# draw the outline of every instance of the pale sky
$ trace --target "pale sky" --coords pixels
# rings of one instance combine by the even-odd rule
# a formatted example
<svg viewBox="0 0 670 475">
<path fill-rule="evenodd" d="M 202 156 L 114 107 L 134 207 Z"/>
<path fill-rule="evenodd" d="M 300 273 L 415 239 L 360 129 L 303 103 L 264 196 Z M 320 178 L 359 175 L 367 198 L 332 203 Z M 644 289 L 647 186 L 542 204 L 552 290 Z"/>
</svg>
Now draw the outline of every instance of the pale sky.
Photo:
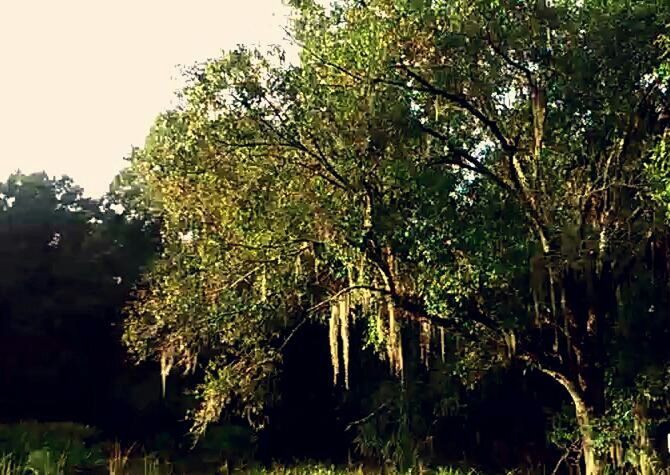
<svg viewBox="0 0 670 475">
<path fill-rule="evenodd" d="M 238 43 L 266 45 L 281 42 L 288 11 L 278 0 L 0 0 L 0 183 L 17 168 L 26 173 L 44 170 L 50 175 L 68 174 L 92 196 L 98 196 L 105 192 L 114 176 L 123 166 L 132 145 L 141 146 L 155 116 L 170 107 L 179 77 L 177 65 L 186 65 L 218 55 L 221 50 L 232 48 Z"/>
</svg>

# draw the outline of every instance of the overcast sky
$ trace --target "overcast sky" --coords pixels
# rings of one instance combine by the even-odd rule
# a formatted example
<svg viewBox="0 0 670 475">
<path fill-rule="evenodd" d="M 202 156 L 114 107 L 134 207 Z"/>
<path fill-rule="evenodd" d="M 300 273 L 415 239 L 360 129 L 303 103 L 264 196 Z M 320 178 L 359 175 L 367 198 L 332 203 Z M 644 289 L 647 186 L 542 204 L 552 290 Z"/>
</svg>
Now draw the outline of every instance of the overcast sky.
<svg viewBox="0 0 670 475">
<path fill-rule="evenodd" d="M 206 59 L 240 43 L 265 45 L 282 41 L 288 11 L 278 0 L 0 0 L 0 182 L 18 168 L 24 172 L 45 171 L 50 175 L 68 174 L 92 196 L 102 195 L 121 166 L 132 145 L 141 146 L 155 116 L 170 106 L 174 90 L 179 86 L 177 65 Z"/>
</svg>

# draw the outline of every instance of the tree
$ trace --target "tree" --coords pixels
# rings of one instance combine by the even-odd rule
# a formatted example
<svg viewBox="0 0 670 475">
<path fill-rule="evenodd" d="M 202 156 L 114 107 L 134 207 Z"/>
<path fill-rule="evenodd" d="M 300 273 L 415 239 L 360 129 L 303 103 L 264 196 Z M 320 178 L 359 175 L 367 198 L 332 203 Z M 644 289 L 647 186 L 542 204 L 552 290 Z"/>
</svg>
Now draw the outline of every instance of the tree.
<svg viewBox="0 0 670 475">
<path fill-rule="evenodd" d="M 4 422 L 32 418 L 44 421 L 65 420 L 98 424 L 104 429 L 115 423 L 114 418 L 123 415 L 123 408 L 115 407 L 101 413 L 98 405 L 116 406 L 114 384 L 124 370 L 124 355 L 119 343 L 121 311 L 132 284 L 155 251 L 156 237 L 142 220 L 132 220 L 102 205 L 100 201 L 83 197 L 83 190 L 67 177 L 51 178 L 44 173 L 27 174 L 15 173 L 0 185 L 0 259 L 3 269 L 0 279 L 0 383 L 2 387 L 0 417 Z"/>
<path fill-rule="evenodd" d="M 661 375 L 668 362 L 666 245 L 668 232 L 663 209 L 653 197 L 659 181 L 657 150 L 667 134 L 668 82 L 661 38 L 670 17 L 670 8 L 657 2 L 472 2 L 352 0 L 325 9 L 310 1 L 293 2 L 300 11 L 291 34 L 301 49 L 301 65 L 286 65 L 281 55 L 239 50 L 194 69 L 183 108 L 161 116 L 133 166 L 163 203 L 165 253 L 131 311 L 125 338 L 139 356 L 160 358 L 166 375 L 175 364 L 191 370 L 202 353 L 210 365 L 200 392 L 203 404 L 195 416 L 197 430 L 218 417 L 225 406 L 240 402 L 249 416 L 260 415 L 286 339 L 312 314 L 328 320 L 335 381 L 348 385 L 349 328 L 353 317 L 369 321 L 368 340 L 400 376 L 403 372 L 402 326 L 418 326 L 426 359 L 434 340 L 461 359 L 455 370 L 470 384 L 495 365 L 524 364 L 559 383 L 572 401 L 587 474 L 603 473 L 609 446 L 621 441 L 600 437 L 612 417 L 614 392 L 636 386 L 630 375 L 645 371 Z"/>
</svg>

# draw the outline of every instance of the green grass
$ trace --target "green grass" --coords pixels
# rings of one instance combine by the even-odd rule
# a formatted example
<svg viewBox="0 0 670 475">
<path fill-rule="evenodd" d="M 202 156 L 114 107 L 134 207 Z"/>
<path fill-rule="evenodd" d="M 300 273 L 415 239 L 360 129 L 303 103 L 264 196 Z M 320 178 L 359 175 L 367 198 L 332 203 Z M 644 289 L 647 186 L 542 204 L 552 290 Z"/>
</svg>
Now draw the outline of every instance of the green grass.
<svg viewBox="0 0 670 475">
<path fill-rule="evenodd" d="M 26 460 L 22 462 L 12 454 L 6 454 L 0 457 L 0 475 L 65 475 L 66 457 L 64 454 L 55 454 L 45 449 L 31 452 Z"/>
<path fill-rule="evenodd" d="M 342 468 L 320 464 L 300 464 L 302 465 L 288 466 L 276 465 L 270 468 L 254 468 L 250 469 L 234 470 L 230 472 L 231 474 L 250 475 L 374 475 L 382 473 L 381 469 L 373 469 L 361 466 L 346 468 Z M 415 468 L 402 473 L 386 469 L 385 474 L 395 473 L 399 475 L 484 475 L 473 469 L 463 469 L 457 468 L 443 467 L 435 469 L 423 469 Z"/>
<path fill-rule="evenodd" d="M 474 469 L 466 469 L 454 467 L 444 467 L 432 469 L 416 468 L 404 472 L 394 471 L 388 468 L 384 471 L 364 466 L 341 467 L 316 463 L 303 463 L 294 465 L 274 465 L 268 468 L 262 467 L 241 468 L 229 470 L 224 466 L 219 468 L 218 473 L 225 475 L 379 475 L 383 474 L 388 475 L 486 475 Z M 22 463 L 11 454 L 0 455 L 0 475 L 65 475 L 72 472 L 67 469 L 64 456 L 57 457 L 45 450 Z M 171 464 L 161 461 L 150 454 L 143 457 L 124 458 L 123 463 L 103 465 L 95 473 L 113 475 L 196 475 L 200 472 L 184 468 L 177 469 Z M 516 474 L 516 472 L 509 472 L 509 475 Z"/>
</svg>

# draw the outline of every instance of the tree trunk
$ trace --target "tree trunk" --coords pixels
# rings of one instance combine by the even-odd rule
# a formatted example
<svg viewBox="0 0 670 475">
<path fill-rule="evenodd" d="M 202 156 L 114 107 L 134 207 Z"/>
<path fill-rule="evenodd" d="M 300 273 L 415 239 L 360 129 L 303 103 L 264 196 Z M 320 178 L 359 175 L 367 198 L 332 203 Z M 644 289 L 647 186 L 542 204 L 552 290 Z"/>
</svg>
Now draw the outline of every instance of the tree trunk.
<svg viewBox="0 0 670 475">
<path fill-rule="evenodd" d="M 642 401 L 636 401 L 634 413 L 634 426 L 636 438 L 635 450 L 637 451 L 638 468 L 641 475 L 653 475 L 652 462 L 654 451 L 653 446 L 650 439 L 649 432 L 647 410 L 646 404 Z"/>
<path fill-rule="evenodd" d="M 582 440 L 583 448 L 582 448 L 585 465 L 585 475 L 602 475 L 605 470 L 605 460 L 596 453 L 592 441 L 592 436 L 582 435 Z"/>
<path fill-rule="evenodd" d="M 595 442 L 598 436 L 593 427 L 598 417 L 604 414 L 606 409 L 604 369 L 607 365 L 605 359 L 605 340 L 617 310 L 617 304 L 611 264 L 598 256 L 590 261 L 583 275 L 568 270 L 561 283 L 561 288 L 565 290 L 564 317 L 567 323 L 566 336 L 568 341 L 557 352 L 561 369 L 552 375 L 568 392 L 575 408 L 577 426 L 581 435 L 582 451 L 586 475 L 600 475 L 604 473 L 607 462 L 607 455 L 601 450 L 596 450 Z"/>
<path fill-rule="evenodd" d="M 585 475 L 600 475 L 604 473 L 605 467 L 605 458 L 597 453 L 594 444 L 594 435 L 592 425 L 592 412 L 586 405 L 583 399 L 579 393 L 571 393 L 576 412 L 576 417 L 582 440 L 582 450 L 585 466 Z"/>
<path fill-rule="evenodd" d="M 573 402 L 575 408 L 576 420 L 581 435 L 582 451 L 585 467 L 585 475 L 602 475 L 605 470 L 606 461 L 603 455 L 597 453 L 594 442 L 594 434 L 592 425 L 593 421 L 594 410 L 588 406 L 583 395 L 578 386 L 562 374 L 557 372 L 545 369 L 540 370 L 550 376 L 567 390 Z"/>
</svg>

